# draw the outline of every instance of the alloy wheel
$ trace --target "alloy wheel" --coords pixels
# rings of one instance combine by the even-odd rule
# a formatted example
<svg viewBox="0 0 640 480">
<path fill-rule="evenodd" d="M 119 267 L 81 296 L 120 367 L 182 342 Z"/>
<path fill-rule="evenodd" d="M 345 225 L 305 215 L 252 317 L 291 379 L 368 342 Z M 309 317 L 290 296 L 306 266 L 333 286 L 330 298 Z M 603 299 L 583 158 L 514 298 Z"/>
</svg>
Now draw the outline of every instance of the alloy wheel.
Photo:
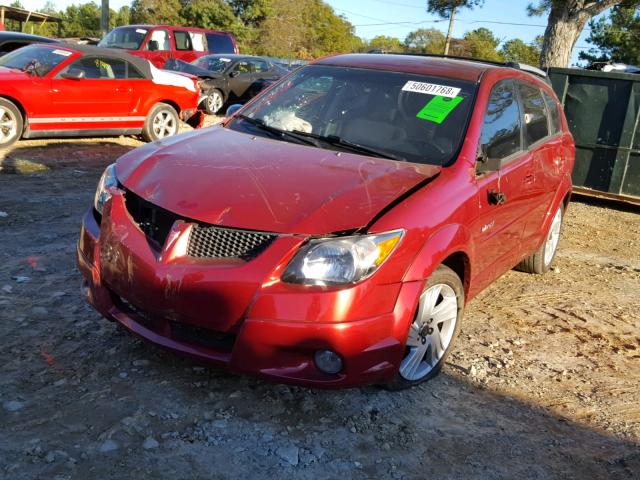
<svg viewBox="0 0 640 480">
<path fill-rule="evenodd" d="M 222 97 L 219 92 L 214 92 L 208 96 L 206 100 L 208 109 L 210 112 L 217 113 L 221 109 L 223 105 L 223 101 Z"/>
<path fill-rule="evenodd" d="M 559 242 L 561 225 L 562 221 L 562 210 L 563 209 L 559 208 L 556 213 L 554 217 L 551 225 L 545 242 L 544 255 L 544 262 L 545 266 L 548 266 L 552 260 L 555 252 L 557 248 Z"/>
<path fill-rule="evenodd" d="M 407 350 L 400 366 L 399 373 L 405 380 L 414 381 L 420 380 L 431 372 L 438 364 L 447 350 L 452 340 L 455 331 L 458 314 L 458 299 L 454 290 L 448 284 L 436 284 L 427 289 L 421 296 L 417 315 L 410 328 L 406 344 Z"/>
<path fill-rule="evenodd" d="M 6 108 L 0 106 L 0 144 L 4 143 L 9 141 L 16 136 L 17 132 L 17 128 L 18 122 L 16 117 L 14 113 L 10 110 Z"/>
<path fill-rule="evenodd" d="M 155 136 L 158 139 L 171 136 L 177 133 L 178 126 L 174 116 L 169 110 L 161 109 L 156 114 L 153 119 L 152 125 L 152 129 Z"/>
</svg>

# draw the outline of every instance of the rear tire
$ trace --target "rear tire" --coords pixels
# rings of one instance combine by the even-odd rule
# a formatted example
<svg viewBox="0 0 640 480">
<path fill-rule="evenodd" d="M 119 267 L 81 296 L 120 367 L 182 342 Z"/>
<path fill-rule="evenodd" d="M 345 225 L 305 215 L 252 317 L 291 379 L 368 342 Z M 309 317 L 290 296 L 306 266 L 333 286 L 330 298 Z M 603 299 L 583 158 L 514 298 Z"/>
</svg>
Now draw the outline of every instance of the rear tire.
<svg viewBox="0 0 640 480">
<path fill-rule="evenodd" d="M 405 348 L 405 352 L 398 371 L 395 377 L 387 386 L 390 390 L 398 390 L 405 389 L 429 380 L 439 373 L 459 332 L 464 308 L 464 290 L 461 280 L 453 270 L 441 264 L 431 275 L 428 279 L 421 295 L 417 311 L 408 332 Z"/>
<path fill-rule="evenodd" d="M 24 124 L 22 114 L 14 103 L 4 98 L 0 98 L 0 148 L 5 148 L 16 142 L 22 135 Z"/>
<path fill-rule="evenodd" d="M 564 215 L 564 207 L 561 203 L 555 213 L 548 231 L 545 240 L 538 250 L 531 255 L 520 262 L 515 269 L 528 273 L 539 274 L 543 274 L 550 270 L 557 251 Z"/>
<path fill-rule="evenodd" d="M 148 142 L 152 142 L 175 135 L 179 132 L 180 121 L 177 112 L 171 105 L 164 103 L 158 103 L 151 108 L 146 118 L 142 132 L 143 138 Z"/>
</svg>

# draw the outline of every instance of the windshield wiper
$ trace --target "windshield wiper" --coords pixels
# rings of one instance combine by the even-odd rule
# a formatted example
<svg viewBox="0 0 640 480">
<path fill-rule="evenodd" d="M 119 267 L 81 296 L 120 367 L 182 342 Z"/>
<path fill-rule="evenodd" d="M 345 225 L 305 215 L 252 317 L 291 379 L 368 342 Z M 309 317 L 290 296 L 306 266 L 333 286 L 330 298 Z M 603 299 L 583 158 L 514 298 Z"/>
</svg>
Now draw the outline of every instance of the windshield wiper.
<svg viewBox="0 0 640 480">
<path fill-rule="evenodd" d="M 308 145 L 318 146 L 317 142 L 305 137 L 298 132 L 291 132 L 273 127 L 265 123 L 264 120 L 253 118 L 243 114 L 239 114 L 235 117 L 246 121 L 259 128 L 260 129 L 280 138 L 284 138 L 285 137 L 290 138 Z"/>
<path fill-rule="evenodd" d="M 302 132 L 294 129 L 293 133 L 303 136 L 310 137 L 330 145 L 340 147 L 341 149 L 349 151 L 387 159 L 391 159 L 401 161 L 406 161 L 406 158 L 396 155 L 392 153 L 375 148 L 362 145 L 349 141 L 335 135 L 322 136 L 308 132 Z"/>
</svg>

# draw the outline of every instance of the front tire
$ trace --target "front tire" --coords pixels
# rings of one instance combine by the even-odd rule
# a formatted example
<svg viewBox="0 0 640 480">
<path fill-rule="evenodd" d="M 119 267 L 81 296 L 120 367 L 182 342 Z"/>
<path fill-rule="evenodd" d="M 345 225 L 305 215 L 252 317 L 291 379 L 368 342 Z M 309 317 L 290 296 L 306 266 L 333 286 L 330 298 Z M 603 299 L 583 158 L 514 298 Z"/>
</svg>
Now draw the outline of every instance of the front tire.
<svg viewBox="0 0 640 480">
<path fill-rule="evenodd" d="M 4 98 L 0 98 L 0 148 L 5 148 L 13 144 L 21 137 L 24 125 L 24 121 L 21 112 L 14 103 Z"/>
<path fill-rule="evenodd" d="M 222 94 L 219 90 L 215 89 L 204 99 L 204 109 L 206 113 L 210 115 L 214 115 L 218 113 L 222 108 L 224 104 L 224 99 Z"/>
<path fill-rule="evenodd" d="M 142 133 L 143 138 L 148 142 L 156 141 L 168 137 L 172 136 L 178 133 L 180 120 L 176 111 L 171 105 L 164 103 L 158 103 L 152 107 L 146 118 Z"/>
<path fill-rule="evenodd" d="M 428 279 L 419 300 L 418 309 L 408 332 L 404 355 L 395 378 L 387 386 L 394 390 L 405 389 L 426 381 L 436 376 L 441 369 L 459 332 L 464 308 L 464 290 L 461 280 L 453 270 L 441 264 Z"/>
<path fill-rule="evenodd" d="M 534 253 L 520 262 L 515 268 L 526 273 L 543 274 L 550 270 L 552 264 L 556 254 L 560 236 L 562 224 L 564 217 L 564 206 L 561 204 L 556 211 L 553 218 L 546 237 L 540 248 Z"/>
</svg>

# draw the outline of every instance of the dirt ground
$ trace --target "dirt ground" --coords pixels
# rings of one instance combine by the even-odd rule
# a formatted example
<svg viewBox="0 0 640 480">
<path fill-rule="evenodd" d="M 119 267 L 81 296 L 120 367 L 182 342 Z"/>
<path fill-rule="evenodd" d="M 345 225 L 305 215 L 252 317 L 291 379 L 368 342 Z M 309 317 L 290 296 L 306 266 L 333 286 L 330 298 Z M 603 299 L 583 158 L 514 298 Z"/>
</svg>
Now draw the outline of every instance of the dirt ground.
<svg viewBox="0 0 640 480">
<path fill-rule="evenodd" d="M 454 352 L 439 378 L 406 392 L 390 392 L 377 386 L 332 392 L 279 385 L 217 371 L 145 344 L 99 316 L 81 299 L 74 256 L 81 215 L 90 204 L 102 169 L 140 141 L 123 137 L 113 139 L 24 141 L 0 157 L 0 479 L 82 479 L 165 478 L 189 480 L 227 478 L 299 478 L 582 479 L 640 479 L 640 211 L 574 201 L 569 210 L 554 271 L 542 277 L 511 271 L 470 303 Z"/>
</svg>

